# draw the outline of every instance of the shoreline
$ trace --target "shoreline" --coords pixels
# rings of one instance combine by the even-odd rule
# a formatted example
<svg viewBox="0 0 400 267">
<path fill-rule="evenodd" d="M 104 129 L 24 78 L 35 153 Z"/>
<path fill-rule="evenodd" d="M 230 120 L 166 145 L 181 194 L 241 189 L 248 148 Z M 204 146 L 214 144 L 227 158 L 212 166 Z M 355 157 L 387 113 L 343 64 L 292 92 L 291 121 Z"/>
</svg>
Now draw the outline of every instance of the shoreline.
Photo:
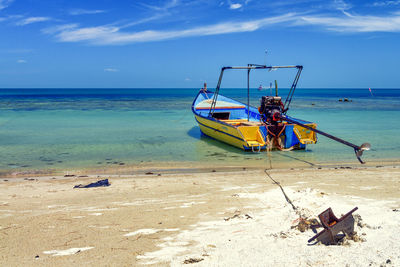
<svg viewBox="0 0 400 267">
<path fill-rule="evenodd" d="M 149 173 L 161 173 L 177 174 L 192 173 L 215 172 L 231 172 L 247 170 L 275 169 L 278 170 L 298 170 L 319 168 L 326 169 L 334 169 L 349 168 L 353 169 L 374 168 L 391 167 L 395 168 L 400 167 L 400 160 L 396 160 L 392 159 L 384 160 L 369 161 L 362 165 L 357 161 L 347 162 L 323 162 L 319 163 L 303 162 L 287 163 L 273 162 L 271 165 L 266 157 L 262 164 L 258 161 L 246 161 L 242 164 L 210 163 L 196 162 L 148 162 L 137 164 L 127 164 L 114 166 L 112 165 L 98 167 L 76 168 L 42 169 L 14 170 L 0 170 L 0 179 L 9 178 L 20 178 L 42 176 L 56 176 L 73 175 L 77 176 L 110 175 L 137 175 Z"/>
</svg>

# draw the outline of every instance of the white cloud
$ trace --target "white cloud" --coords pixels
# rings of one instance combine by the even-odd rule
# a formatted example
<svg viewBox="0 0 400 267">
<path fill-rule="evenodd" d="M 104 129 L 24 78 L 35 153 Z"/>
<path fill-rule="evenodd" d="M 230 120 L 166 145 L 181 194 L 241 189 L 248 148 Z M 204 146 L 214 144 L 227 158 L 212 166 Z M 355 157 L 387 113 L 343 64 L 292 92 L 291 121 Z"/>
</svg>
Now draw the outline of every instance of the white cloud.
<svg viewBox="0 0 400 267">
<path fill-rule="evenodd" d="M 147 9 L 148 9 L 146 16 L 143 17 L 134 21 L 128 22 L 122 22 L 125 23 L 123 26 L 119 26 L 120 29 L 125 28 L 127 28 L 138 25 L 153 21 L 159 20 L 169 16 L 176 15 L 176 12 L 171 12 L 172 9 L 175 9 L 183 5 L 187 7 L 195 3 L 195 1 L 191 2 L 182 3 L 181 0 L 172 0 L 168 1 L 162 5 L 158 6 L 145 3 L 137 3 L 138 5 Z M 179 14 L 180 19 L 182 19 L 182 14 Z"/>
<path fill-rule="evenodd" d="M 285 15 L 242 22 L 228 22 L 211 25 L 203 26 L 180 30 L 160 31 L 148 30 L 137 32 L 122 32 L 120 28 L 115 26 L 108 26 L 86 27 L 79 28 L 77 25 L 72 26 L 71 24 L 58 26 L 61 30 L 53 32 L 58 40 L 62 42 L 75 42 L 86 41 L 95 44 L 121 44 L 156 41 L 196 36 L 202 36 L 254 31 L 260 28 L 275 24 L 293 20 L 294 14 L 289 13 Z"/>
<path fill-rule="evenodd" d="M 96 27 L 76 28 L 68 28 L 58 33 L 57 36 L 60 41 L 67 42 L 92 41 L 101 40 L 107 43 L 107 39 L 111 38 L 118 33 L 119 29 L 118 27 L 102 26 Z"/>
<path fill-rule="evenodd" d="M 231 3 L 229 8 L 232 10 L 238 9 L 242 7 L 242 4 L 238 3 Z"/>
<path fill-rule="evenodd" d="M 7 8 L 14 0 L 0 0 L 0 10 Z"/>
<path fill-rule="evenodd" d="M 104 10 L 94 10 L 78 9 L 73 9 L 69 11 L 69 14 L 72 15 L 80 15 L 93 14 L 98 14 L 107 12 Z"/>
<path fill-rule="evenodd" d="M 17 24 L 15 25 L 22 26 L 34 23 L 48 21 L 52 19 L 49 17 L 29 17 L 24 19 L 23 19 L 15 23 Z"/>
<path fill-rule="evenodd" d="M 396 14 L 389 16 L 372 16 L 352 15 L 344 11 L 344 16 L 337 17 L 319 16 L 304 16 L 297 20 L 297 25 L 311 25 L 320 26 L 326 28 L 327 30 L 341 32 L 400 32 L 400 15 Z"/>
<path fill-rule="evenodd" d="M 18 62 L 16 63 L 24 64 L 22 63 L 27 63 L 27 61 L 22 59 L 20 59 L 16 61 Z"/>
<path fill-rule="evenodd" d="M 72 24 L 67 24 L 59 25 L 42 29 L 42 32 L 48 34 L 54 34 L 60 32 L 65 31 L 79 27 L 79 24 L 74 23 Z"/>
<path fill-rule="evenodd" d="M 393 1 L 381 1 L 375 2 L 371 5 L 374 6 L 393 6 L 400 5 L 400 0 L 397 0 Z"/>
<path fill-rule="evenodd" d="M 104 72 L 118 72 L 119 70 L 115 68 L 106 68 L 105 67 Z"/>
<path fill-rule="evenodd" d="M 3 17 L 0 17 L 0 22 L 3 21 L 8 21 L 13 20 L 15 21 L 24 17 L 21 15 L 7 15 Z"/>
<path fill-rule="evenodd" d="M 141 5 L 147 8 L 157 11 L 167 11 L 168 9 L 176 7 L 180 5 L 180 1 L 178 0 L 172 0 L 161 6 L 156 6 L 142 3 L 138 3 Z"/>
<path fill-rule="evenodd" d="M 124 27 L 112 26 L 107 25 L 92 27 L 81 27 L 77 24 L 71 24 L 61 25 L 43 30 L 43 33 L 54 34 L 57 40 L 61 42 L 85 42 L 98 45 L 117 45 L 144 42 L 148 42 L 190 37 L 215 35 L 256 31 L 274 25 L 283 24 L 287 27 L 312 26 L 316 26 L 329 31 L 345 32 L 349 33 L 366 32 L 400 32 L 400 13 L 396 13 L 384 16 L 375 16 L 353 15 L 343 10 L 340 15 L 333 16 L 323 15 L 301 15 L 293 13 L 277 16 L 239 22 L 225 22 L 209 25 L 177 30 L 147 30 L 134 32 L 124 31 Z"/>
<path fill-rule="evenodd" d="M 345 10 L 351 9 L 352 5 L 347 3 L 343 0 L 334 0 L 333 5 L 333 6 L 335 9 L 344 11 Z"/>
<path fill-rule="evenodd" d="M 167 15 L 164 13 L 159 13 L 152 16 L 146 17 L 146 18 L 131 22 L 127 23 L 122 26 L 118 27 L 121 29 L 124 28 L 128 28 L 134 26 L 146 23 L 152 21 L 159 20 L 159 19 L 164 17 Z"/>
</svg>

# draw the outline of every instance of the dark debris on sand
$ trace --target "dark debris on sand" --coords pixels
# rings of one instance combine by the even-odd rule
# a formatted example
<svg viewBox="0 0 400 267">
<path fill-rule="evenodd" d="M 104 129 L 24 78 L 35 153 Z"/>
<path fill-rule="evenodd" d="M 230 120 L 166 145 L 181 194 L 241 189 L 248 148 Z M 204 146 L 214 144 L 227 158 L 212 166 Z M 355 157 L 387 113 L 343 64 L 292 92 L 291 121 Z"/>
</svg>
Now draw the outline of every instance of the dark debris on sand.
<svg viewBox="0 0 400 267">
<path fill-rule="evenodd" d="M 317 228 L 322 227 L 318 221 L 317 219 L 313 218 L 311 219 L 299 217 L 298 222 L 298 223 L 290 228 L 294 229 L 298 229 L 300 232 L 304 232 L 309 229 L 313 229 Z"/>
<path fill-rule="evenodd" d="M 190 259 L 185 259 L 183 263 L 186 264 L 190 264 L 197 263 L 204 260 L 203 258 L 188 258 Z"/>
</svg>

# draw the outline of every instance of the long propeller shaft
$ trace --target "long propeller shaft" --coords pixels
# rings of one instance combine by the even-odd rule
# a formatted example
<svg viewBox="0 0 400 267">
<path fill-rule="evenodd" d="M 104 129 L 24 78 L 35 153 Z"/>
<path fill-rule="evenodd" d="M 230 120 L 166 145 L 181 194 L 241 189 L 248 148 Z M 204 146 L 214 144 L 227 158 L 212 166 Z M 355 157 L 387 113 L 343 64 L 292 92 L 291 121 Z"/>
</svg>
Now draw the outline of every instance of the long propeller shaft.
<svg viewBox="0 0 400 267">
<path fill-rule="evenodd" d="M 311 127 L 289 118 L 285 115 L 280 113 L 279 115 L 275 114 L 274 116 L 277 118 L 279 117 L 280 119 L 288 122 L 294 124 L 298 125 L 302 127 L 310 130 L 317 133 L 336 141 L 353 148 L 355 152 L 357 158 L 360 162 L 360 163 L 364 164 L 365 162 L 362 161 L 361 158 L 362 155 L 364 150 L 369 150 L 371 146 L 370 145 L 369 143 L 365 143 L 360 146 L 358 146 L 354 144 L 337 137 L 319 130 Z"/>
</svg>

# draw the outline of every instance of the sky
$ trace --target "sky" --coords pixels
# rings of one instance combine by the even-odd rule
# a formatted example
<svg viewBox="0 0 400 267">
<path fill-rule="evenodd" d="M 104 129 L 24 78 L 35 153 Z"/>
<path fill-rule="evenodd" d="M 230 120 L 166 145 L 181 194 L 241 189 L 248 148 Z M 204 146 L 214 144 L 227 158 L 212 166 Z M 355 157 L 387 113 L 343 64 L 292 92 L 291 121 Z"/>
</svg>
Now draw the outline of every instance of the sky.
<svg viewBox="0 0 400 267">
<path fill-rule="evenodd" d="M 215 87 L 221 67 L 243 65 L 250 63 L 273 65 L 303 65 L 304 69 L 298 87 L 314 88 L 400 88 L 400 72 L 397 67 L 400 60 L 400 0 L 367 1 L 323 0 L 201 0 L 197 1 L 175 0 L 135 0 L 129 1 L 95 0 L 80 1 L 72 0 L 0 0 L 0 88 L 200 88 L 206 81 L 210 87 Z M 274 75 L 283 87 L 289 86 L 296 72 L 270 73 L 254 74 L 251 86 L 257 86 L 262 83 L 269 84 Z M 246 83 L 246 73 L 226 73 L 222 85 L 228 87 L 244 87 Z"/>
</svg>

